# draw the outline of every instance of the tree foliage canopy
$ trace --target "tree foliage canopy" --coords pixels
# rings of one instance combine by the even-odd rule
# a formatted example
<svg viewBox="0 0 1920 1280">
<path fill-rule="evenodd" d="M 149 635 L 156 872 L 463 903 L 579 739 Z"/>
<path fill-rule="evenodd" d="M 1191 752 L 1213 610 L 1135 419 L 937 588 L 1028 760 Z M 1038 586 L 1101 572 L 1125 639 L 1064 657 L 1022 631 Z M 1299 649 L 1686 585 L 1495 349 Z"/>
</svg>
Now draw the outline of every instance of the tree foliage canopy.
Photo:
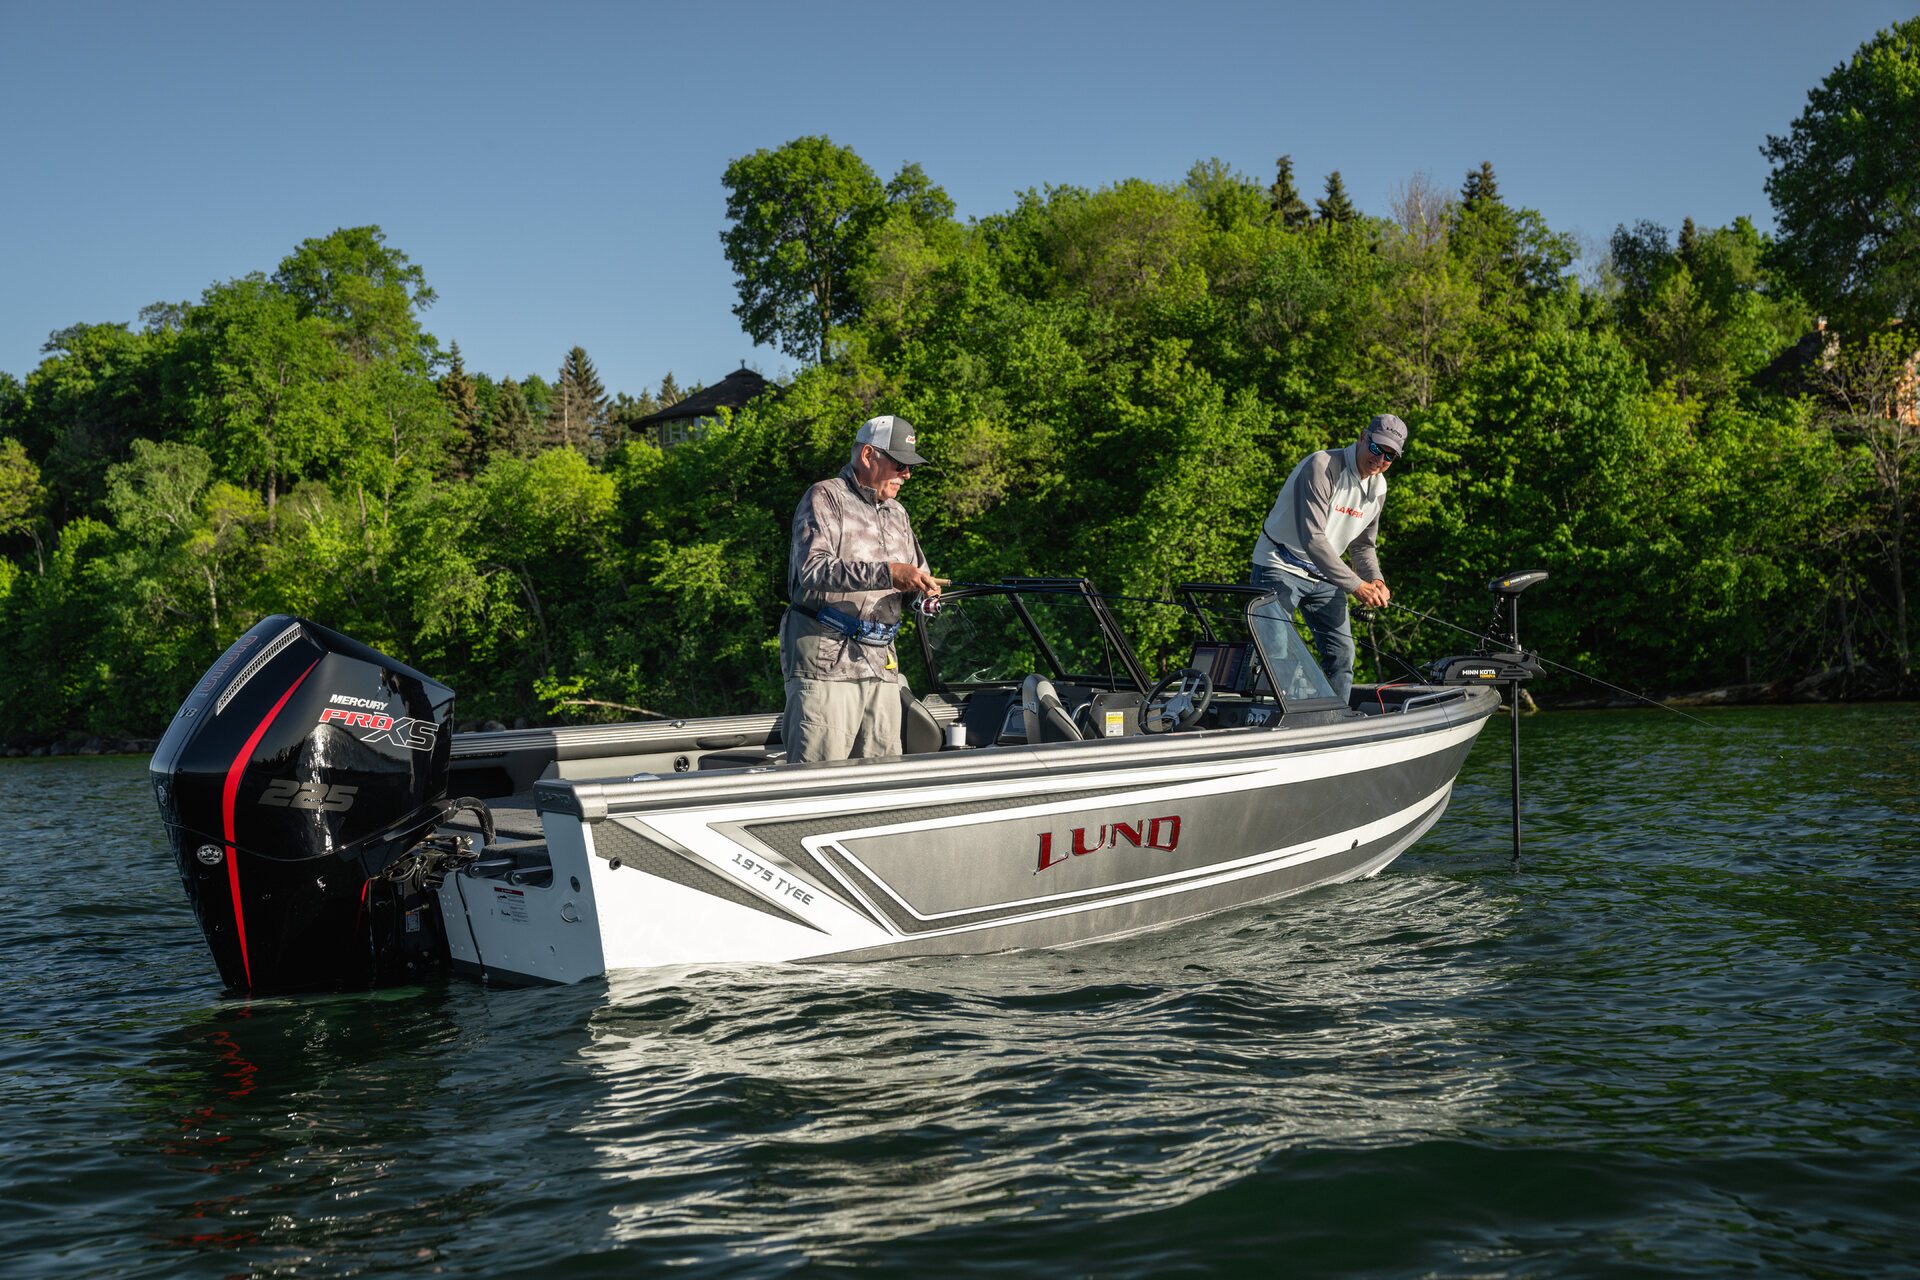
<svg viewBox="0 0 1920 1280">
<path fill-rule="evenodd" d="M 426 276 L 371 226 L 303 241 L 272 275 L 254 272 L 122 323 L 77 323 L 52 334 L 38 366 L 0 389 L 0 732 L 153 731 L 236 632 L 274 610 L 312 616 L 448 680 L 466 718 L 596 714 L 604 702 L 690 715 L 778 706 L 777 634 L 792 508 L 809 483 L 838 471 L 856 425 L 878 411 L 906 415 L 936 467 L 918 471 L 901 496 L 943 577 L 1081 573 L 1120 595 L 1158 596 L 1183 579 L 1244 580 L 1254 533 L 1287 472 L 1306 451 L 1349 443 L 1373 413 L 1397 412 L 1412 428 L 1383 519 L 1382 558 L 1397 599 L 1451 621 L 1479 622 L 1489 576 L 1520 565 L 1554 569 L 1554 589 L 1529 603 L 1529 642 L 1614 681 L 1662 687 L 1797 674 L 1832 663 L 1907 663 L 1903 532 L 1919 467 L 1896 385 L 1908 350 L 1889 336 L 1830 350 L 1811 340 L 1802 266 L 1749 223 L 1618 228 L 1607 260 L 1574 275 L 1575 247 L 1481 164 L 1456 193 L 1416 174 L 1377 217 L 1358 207 L 1334 174 L 1314 219 L 1283 156 L 1271 185 L 1206 159 L 1180 179 L 1021 191 L 1003 211 L 964 221 L 931 176 L 909 163 L 884 185 L 855 153 L 816 136 L 728 165 L 727 255 L 739 279 L 742 324 L 809 363 L 783 386 L 670 449 L 626 431 L 628 423 L 687 394 L 671 373 L 653 390 L 609 396 L 583 347 L 566 347 L 556 376 L 477 372 L 423 329 Z M 1456 642 L 1412 614 L 1363 617 L 1362 643 L 1427 654 Z M 1147 611 L 1120 605 L 1154 666 L 1185 658 Z M 1895 254 L 1848 268 L 1875 279 Z"/>
<path fill-rule="evenodd" d="M 1879 32 L 1808 94 L 1807 106 L 1784 136 L 1770 136 L 1761 151 L 1774 165 L 1766 185 L 1779 224 L 1778 260 L 1803 291 L 1831 313 L 1865 329 L 1890 318 L 1920 319 L 1920 16 Z"/>
<path fill-rule="evenodd" d="M 849 148 L 835 145 L 825 136 L 808 136 L 734 160 L 721 177 L 728 193 L 726 215 L 732 225 L 720 235 L 726 256 L 737 276 L 740 303 L 733 310 L 756 343 L 778 343 L 790 356 L 827 362 L 832 327 L 853 317 L 857 307 L 852 278 L 871 232 L 884 211 L 887 193 L 871 169 Z"/>
</svg>

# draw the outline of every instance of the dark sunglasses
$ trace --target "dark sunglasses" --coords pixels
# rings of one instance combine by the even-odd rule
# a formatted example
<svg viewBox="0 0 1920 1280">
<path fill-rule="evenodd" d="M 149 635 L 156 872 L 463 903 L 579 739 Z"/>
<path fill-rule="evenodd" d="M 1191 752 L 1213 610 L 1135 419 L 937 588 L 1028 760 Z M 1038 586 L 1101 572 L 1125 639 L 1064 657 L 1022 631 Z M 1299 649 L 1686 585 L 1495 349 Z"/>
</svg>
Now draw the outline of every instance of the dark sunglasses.
<svg viewBox="0 0 1920 1280">
<path fill-rule="evenodd" d="M 1373 441 L 1368 441 L 1368 447 L 1371 453 L 1375 456 L 1385 457 L 1390 464 L 1396 461 L 1400 455 L 1391 449 L 1384 447 Z"/>
</svg>

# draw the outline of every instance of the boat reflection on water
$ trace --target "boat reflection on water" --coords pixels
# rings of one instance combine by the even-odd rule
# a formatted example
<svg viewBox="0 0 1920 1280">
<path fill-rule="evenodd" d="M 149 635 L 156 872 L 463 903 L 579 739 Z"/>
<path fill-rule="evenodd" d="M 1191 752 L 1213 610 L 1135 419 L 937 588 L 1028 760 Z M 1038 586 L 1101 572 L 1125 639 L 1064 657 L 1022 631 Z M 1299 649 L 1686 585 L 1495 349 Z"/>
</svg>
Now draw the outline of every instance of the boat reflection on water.
<svg viewBox="0 0 1920 1280">
<path fill-rule="evenodd" d="M 413 1265 L 438 1254 L 455 1228 L 511 1223 L 524 1192 L 578 1166 L 582 1149 L 567 1116 L 512 1106 L 508 1080 L 551 1093 L 558 1084 L 566 1106 L 587 1107 L 579 1070 L 555 1072 L 555 1061 L 571 1061 L 600 990 L 493 992 L 463 984 L 440 983 L 418 989 L 226 1003 L 162 1034 L 145 1069 L 120 1073 L 140 1123 L 114 1159 L 118 1192 L 152 1204 L 141 1224 L 147 1251 L 162 1257 L 199 1256 L 271 1271 Z"/>
<path fill-rule="evenodd" d="M 1066 952 L 1026 952 L 981 963 L 929 958 L 874 966 L 782 967 L 635 971 L 614 976 L 583 1053 L 603 1093 L 579 1127 L 615 1190 L 614 1236 L 631 1243 L 723 1233 L 755 1251 L 800 1248 L 817 1261 L 873 1243 L 986 1219 L 1142 1211 L 1181 1203 L 1244 1177 L 1280 1150 L 1387 1146 L 1464 1127 L 1501 1080 L 1501 1068 L 1464 1048 L 1476 1038 L 1439 1010 L 1498 987 L 1503 975 L 1471 958 L 1506 918 L 1501 898 L 1486 888 L 1415 875 L 1334 887 L 1270 908 L 1254 908 L 1165 933 Z"/>
</svg>

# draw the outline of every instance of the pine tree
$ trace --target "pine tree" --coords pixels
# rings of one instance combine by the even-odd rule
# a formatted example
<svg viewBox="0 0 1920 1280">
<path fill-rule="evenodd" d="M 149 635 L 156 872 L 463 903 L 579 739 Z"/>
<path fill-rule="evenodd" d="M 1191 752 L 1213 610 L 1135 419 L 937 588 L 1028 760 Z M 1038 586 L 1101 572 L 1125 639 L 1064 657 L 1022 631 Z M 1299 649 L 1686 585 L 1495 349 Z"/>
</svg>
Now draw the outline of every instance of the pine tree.
<svg viewBox="0 0 1920 1280">
<path fill-rule="evenodd" d="M 584 348 L 575 345 L 566 355 L 560 369 L 548 421 L 549 431 L 558 433 L 557 443 L 567 447 L 584 448 L 588 440 L 598 437 L 605 425 L 607 404 L 606 392 Z"/>
<path fill-rule="evenodd" d="M 1702 236 L 1691 217 L 1686 217 L 1678 237 L 1677 254 L 1682 263 L 1697 274 L 1700 265 L 1699 258 L 1702 247 Z"/>
<path fill-rule="evenodd" d="M 675 404 L 686 398 L 689 393 L 681 389 L 675 379 L 673 374 L 670 370 L 662 380 L 657 398 L 660 407 L 664 408 Z"/>
<path fill-rule="evenodd" d="M 499 385 L 494 414 L 488 434 L 489 449 L 525 456 L 535 450 L 533 419 L 526 399 L 519 385 L 511 378 L 503 378 Z"/>
<path fill-rule="evenodd" d="M 470 472 L 484 459 L 485 443 L 479 421 L 479 403 L 474 381 L 466 372 L 457 342 L 450 344 L 450 368 L 440 383 L 440 390 L 459 434 L 450 451 L 455 456 L 463 460 Z"/>
<path fill-rule="evenodd" d="M 1269 189 L 1272 216 L 1286 229 L 1295 230 L 1305 227 L 1310 222 L 1311 212 L 1295 186 L 1290 155 L 1283 155 L 1276 161 L 1277 171 L 1276 179 Z"/>
<path fill-rule="evenodd" d="M 1346 193 L 1340 172 L 1336 170 L 1327 175 L 1325 197 L 1317 201 L 1318 219 L 1322 224 L 1352 222 L 1357 216 L 1357 210 Z"/>
<path fill-rule="evenodd" d="M 607 442 L 609 449 L 617 447 L 636 437 L 633 424 L 643 418 L 649 416 L 661 407 L 650 392 L 643 391 L 637 398 L 622 392 L 616 394 L 608 412 Z"/>
<path fill-rule="evenodd" d="M 1483 161 L 1478 170 L 1469 171 L 1461 192 L 1461 205 L 1468 210 L 1472 210 L 1482 202 L 1500 202 L 1500 197 L 1494 170 L 1490 162 Z"/>
</svg>

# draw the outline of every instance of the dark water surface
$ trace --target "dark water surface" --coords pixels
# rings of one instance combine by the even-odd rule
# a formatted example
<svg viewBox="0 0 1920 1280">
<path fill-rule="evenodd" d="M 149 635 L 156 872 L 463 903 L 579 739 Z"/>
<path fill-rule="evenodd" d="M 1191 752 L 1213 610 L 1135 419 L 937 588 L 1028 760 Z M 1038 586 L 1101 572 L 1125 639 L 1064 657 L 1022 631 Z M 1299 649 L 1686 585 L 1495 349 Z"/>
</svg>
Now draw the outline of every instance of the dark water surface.
<svg viewBox="0 0 1920 1280">
<path fill-rule="evenodd" d="M 1920 1275 L 1920 707 L 1715 711 L 1710 731 L 1655 712 L 1546 714 L 1526 720 L 1528 859 L 1508 865 L 1504 721 L 1484 734 L 1444 820 L 1382 877 L 1128 941 L 1067 952 L 811 969 L 681 969 L 558 989 L 503 992 L 456 980 L 403 991 L 247 1002 L 224 996 L 161 842 L 140 759 L 1 761 L 0 1276 L 336 1276 L 377 1273 L 748 1276 L 858 1271 L 902 1275 L 1133 1276 L 1212 1273 L 1412 1276 Z"/>
</svg>

